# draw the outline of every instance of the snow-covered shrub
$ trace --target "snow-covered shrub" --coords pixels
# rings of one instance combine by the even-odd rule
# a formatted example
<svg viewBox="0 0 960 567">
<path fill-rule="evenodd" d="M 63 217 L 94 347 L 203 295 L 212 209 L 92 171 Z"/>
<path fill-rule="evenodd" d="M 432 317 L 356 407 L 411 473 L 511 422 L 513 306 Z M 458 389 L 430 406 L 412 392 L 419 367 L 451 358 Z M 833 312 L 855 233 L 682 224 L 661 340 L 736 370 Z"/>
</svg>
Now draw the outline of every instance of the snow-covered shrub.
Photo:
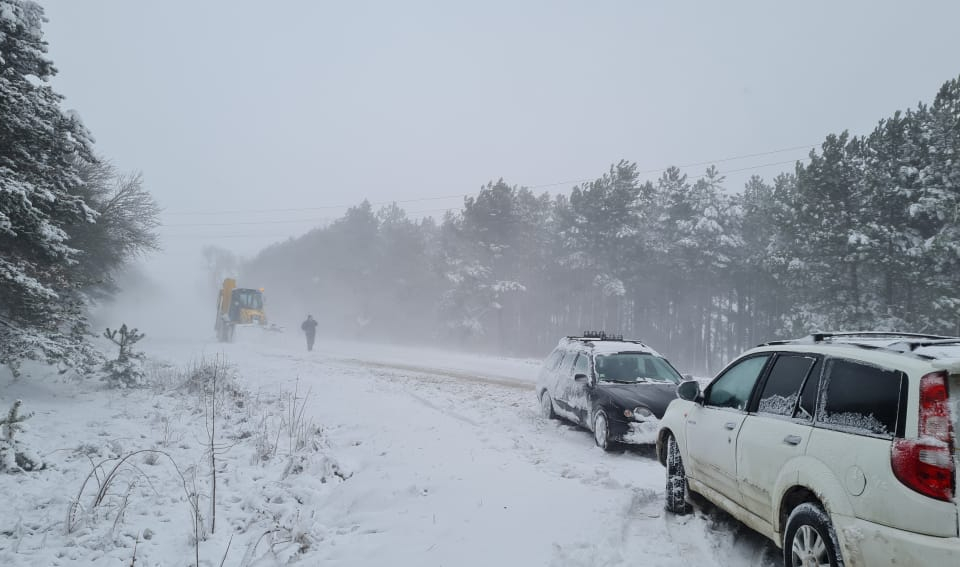
<svg viewBox="0 0 960 567">
<path fill-rule="evenodd" d="M 124 324 L 117 330 L 106 329 L 103 336 L 119 347 L 119 353 L 117 358 L 104 363 L 102 367 L 102 379 L 112 387 L 121 388 L 131 388 L 143 385 L 145 376 L 143 365 L 144 354 L 133 350 L 133 345 L 145 337 L 144 333 L 140 333 L 136 328 L 130 329 Z"/>
<path fill-rule="evenodd" d="M 16 434 L 23 431 L 24 427 L 23 422 L 33 416 L 33 413 L 22 415 L 18 412 L 23 401 L 17 399 L 12 406 L 6 417 L 0 420 L 0 472 L 19 472 L 40 470 L 46 467 L 39 457 L 24 447 L 16 438 Z"/>
<path fill-rule="evenodd" d="M 354 473 L 350 470 L 342 466 L 337 460 L 327 453 L 313 452 L 315 453 L 303 453 L 290 456 L 287 461 L 281 478 L 286 479 L 291 476 L 309 474 L 313 479 L 317 479 L 324 484 L 328 482 L 338 483 L 348 480 Z"/>
<path fill-rule="evenodd" d="M 275 434 L 271 428 L 271 421 L 268 415 L 264 414 L 261 418 L 259 426 L 254 437 L 255 448 L 252 461 L 254 463 L 266 462 L 276 455 L 278 449 L 280 432 L 281 427 L 278 427 Z"/>
<path fill-rule="evenodd" d="M 203 397 L 215 394 L 219 405 L 229 401 L 236 407 L 243 407 L 245 394 L 242 388 L 238 383 L 235 371 L 223 357 L 217 357 L 212 360 L 202 358 L 190 366 L 182 377 L 180 388 L 189 392 L 199 394 Z M 213 392 L 215 386 L 216 392 Z"/>
</svg>

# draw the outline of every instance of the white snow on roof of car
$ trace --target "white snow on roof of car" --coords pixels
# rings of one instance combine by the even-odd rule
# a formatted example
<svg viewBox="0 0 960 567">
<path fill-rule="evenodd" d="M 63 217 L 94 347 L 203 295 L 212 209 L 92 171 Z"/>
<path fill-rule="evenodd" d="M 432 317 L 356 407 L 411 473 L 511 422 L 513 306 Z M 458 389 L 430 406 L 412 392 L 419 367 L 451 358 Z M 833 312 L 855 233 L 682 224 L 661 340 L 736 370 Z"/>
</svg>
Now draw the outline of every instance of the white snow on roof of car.
<svg viewBox="0 0 960 567">
<path fill-rule="evenodd" d="M 621 352 L 641 352 L 653 354 L 657 356 L 663 356 L 647 345 L 639 342 L 625 341 L 616 341 L 593 339 L 587 339 L 576 337 L 572 338 L 565 338 L 560 341 L 560 345 L 569 347 L 574 345 L 590 343 L 589 349 L 596 354 L 613 354 Z"/>
</svg>

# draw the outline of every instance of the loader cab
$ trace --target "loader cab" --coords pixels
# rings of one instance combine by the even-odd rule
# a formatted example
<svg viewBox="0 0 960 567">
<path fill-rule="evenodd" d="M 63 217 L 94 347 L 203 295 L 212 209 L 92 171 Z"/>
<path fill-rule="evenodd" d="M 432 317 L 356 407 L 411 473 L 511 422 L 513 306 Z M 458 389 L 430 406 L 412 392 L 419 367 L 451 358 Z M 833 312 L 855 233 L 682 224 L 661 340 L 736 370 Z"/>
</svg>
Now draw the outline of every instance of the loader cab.
<svg viewBox="0 0 960 567">
<path fill-rule="evenodd" d="M 229 312 L 229 319 L 233 322 L 243 324 L 264 324 L 266 321 L 263 309 L 263 295 L 260 290 L 243 288 L 236 288 L 232 290 Z"/>
<path fill-rule="evenodd" d="M 240 309 L 246 309 L 261 310 L 263 307 L 263 295 L 261 291 L 255 289 L 237 288 L 232 291 L 232 300 L 231 305 L 236 306 Z"/>
</svg>

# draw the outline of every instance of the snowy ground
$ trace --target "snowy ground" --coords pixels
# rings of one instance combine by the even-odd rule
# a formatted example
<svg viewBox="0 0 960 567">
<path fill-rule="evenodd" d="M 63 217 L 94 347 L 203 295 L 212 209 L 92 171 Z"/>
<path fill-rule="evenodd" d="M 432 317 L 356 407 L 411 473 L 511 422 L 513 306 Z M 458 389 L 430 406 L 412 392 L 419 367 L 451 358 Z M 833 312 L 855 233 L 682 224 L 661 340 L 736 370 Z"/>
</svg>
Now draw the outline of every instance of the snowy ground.
<svg viewBox="0 0 960 567">
<path fill-rule="evenodd" d="M 532 386 L 539 361 L 500 359 L 427 350 L 321 341 L 314 352 L 307 352 L 293 333 L 229 345 L 191 341 L 144 340 L 149 356 L 169 364 L 154 371 L 160 385 L 140 392 L 105 391 L 97 384 L 40 375 L 14 383 L 4 376 L 0 396 L 2 412 L 20 397 L 25 411 L 37 411 L 22 439 L 52 465 L 47 471 L 0 476 L 0 490 L 12 502 L 0 519 L 0 565 L 130 565 L 136 545 L 136 566 L 193 564 L 191 494 L 200 495 L 197 504 L 209 533 L 211 484 L 203 396 L 182 386 L 185 368 L 220 355 L 235 369 L 235 383 L 218 398 L 216 528 L 199 543 L 201 564 L 252 565 L 302 564 L 419 566 L 518 565 L 595 566 L 635 565 L 752 567 L 779 563 L 776 548 L 720 512 L 700 510 L 692 516 L 677 517 L 663 513 L 663 469 L 647 449 L 608 454 L 594 447 L 591 434 L 567 424 L 538 417 Z M 165 451 L 133 455 L 110 481 L 104 480 L 116 461 L 106 461 L 77 498 L 95 463 L 143 449 Z M 298 449 L 290 447 L 292 434 L 306 443 Z M 291 407 L 303 405 L 304 415 L 291 417 Z M 97 506 L 98 487 L 107 485 Z M 291 433 L 290 421 L 303 427 Z"/>
</svg>

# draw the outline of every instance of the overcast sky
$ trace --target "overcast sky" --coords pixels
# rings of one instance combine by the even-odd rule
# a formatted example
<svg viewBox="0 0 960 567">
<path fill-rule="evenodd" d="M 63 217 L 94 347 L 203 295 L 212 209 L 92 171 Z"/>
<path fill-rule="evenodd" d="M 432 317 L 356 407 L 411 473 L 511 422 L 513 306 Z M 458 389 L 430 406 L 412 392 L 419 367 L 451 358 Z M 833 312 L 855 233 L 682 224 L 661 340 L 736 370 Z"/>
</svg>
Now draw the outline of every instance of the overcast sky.
<svg viewBox="0 0 960 567">
<path fill-rule="evenodd" d="M 124 170 L 142 170 L 148 187 L 165 209 L 163 235 L 169 257 L 198 258 L 197 249 L 209 241 L 247 254 L 270 242 L 301 233 L 366 197 L 375 203 L 397 200 L 414 216 L 439 215 L 489 179 L 565 192 L 573 184 L 545 185 L 600 176 L 610 164 L 624 157 L 645 170 L 794 148 L 800 149 L 717 163 L 736 190 L 751 173 L 771 177 L 832 132 L 867 133 L 883 116 L 932 98 L 943 81 L 960 75 L 960 2 L 831 1 L 573 2 L 543 1 L 418 2 L 218 1 L 41 0 L 50 20 L 45 29 L 51 57 L 60 71 L 53 84 L 94 133 L 98 151 Z"/>
</svg>

